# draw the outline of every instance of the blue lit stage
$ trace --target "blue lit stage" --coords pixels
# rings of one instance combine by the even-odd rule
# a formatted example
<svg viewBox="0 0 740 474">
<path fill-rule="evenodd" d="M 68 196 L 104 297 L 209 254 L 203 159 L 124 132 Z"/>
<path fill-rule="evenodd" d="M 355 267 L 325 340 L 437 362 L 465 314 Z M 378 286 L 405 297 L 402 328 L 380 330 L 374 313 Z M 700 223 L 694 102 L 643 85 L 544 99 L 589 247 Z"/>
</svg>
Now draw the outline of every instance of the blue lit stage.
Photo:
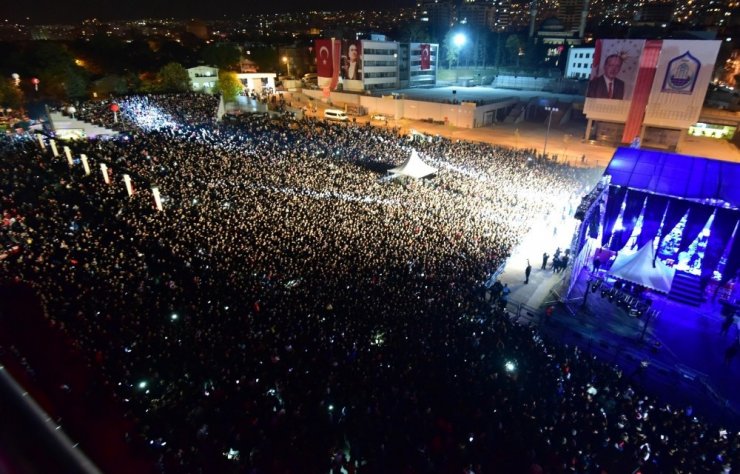
<svg viewBox="0 0 740 474">
<path fill-rule="evenodd" d="M 571 247 L 577 250 L 581 266 L 591 262 L 596 249 L 604 249 L 606 255 L 618 254 L 615 260 L 601 262 L 607 266 L 611 263 L 624 270 L 616 273 L 624 280 L 670 295 L 676 291 L 674 283 L 681 283 L 680 279 L 693 279 L 701 291 L 725 289 L 723 296 L 730 297 L 728 284 L 735 278 L 740 266 L 740 238 L 735 237 L 740 219 L 740 164 L 662 152 L 620 147 L 611 160 L 596 191 L 580 210 L 583 223 Z M 697 295 L 695 303 L 700 303 L 702 298 Z"/>
<path fill-rule="evenodd" d="M 610 339 L 616 346 L 619 336 L 614 314 L 633 320 L 632 329 L 621 331 L 622 337 L 659 343 L 662 351 L 671 353 L 663 367 L 666 372 L 700 375 L 702 386 L 716 398 L 724 399 L 736 409 L 740 409 L 740 390 L 736 389 L 740 374 L 740 359 L 725 361 L 726 351 L 740 335 L 740 318 L 734 315 L 740 307 L 740 284 L 737 277 L 740 264 L 740 164 L 657 151 L 627 148 L 620 148 L 616 152 L 597 187 L 584 199 L 575 216 L 582 221 L 571 244 L 576 256 L 564 300 L 573 313 L 584 311 L 611 328 L 592 326 L 593 336 Z M 573 311 L 575 299 L 581 302 L 578 311 Z"/>
</svg>

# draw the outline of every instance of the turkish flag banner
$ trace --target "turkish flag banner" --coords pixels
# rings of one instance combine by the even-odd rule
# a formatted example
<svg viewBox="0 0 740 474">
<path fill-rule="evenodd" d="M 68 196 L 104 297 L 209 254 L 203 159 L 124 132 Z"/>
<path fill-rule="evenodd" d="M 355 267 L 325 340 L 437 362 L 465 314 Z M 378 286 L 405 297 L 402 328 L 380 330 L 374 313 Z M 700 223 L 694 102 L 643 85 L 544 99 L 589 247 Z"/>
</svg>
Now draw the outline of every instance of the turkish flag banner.
<svg viewBox="0 0 740 474">
<path fill-rule="evenodd" d="M 421 44 L 420 47 L 421 50 L 420 53 L 421 58 L 420 63 L 420 70 L 429 70 L 431 62 L 431 53 L 430 44 Z"/>
<path fill-rule="evenodd" d="M 324 78 L 332 78 L 333 74 L 332 42 L 330 39 L 316 39 L 315 42 L 316 62 L 317 68 L 317 76 Z"/>
</svg>

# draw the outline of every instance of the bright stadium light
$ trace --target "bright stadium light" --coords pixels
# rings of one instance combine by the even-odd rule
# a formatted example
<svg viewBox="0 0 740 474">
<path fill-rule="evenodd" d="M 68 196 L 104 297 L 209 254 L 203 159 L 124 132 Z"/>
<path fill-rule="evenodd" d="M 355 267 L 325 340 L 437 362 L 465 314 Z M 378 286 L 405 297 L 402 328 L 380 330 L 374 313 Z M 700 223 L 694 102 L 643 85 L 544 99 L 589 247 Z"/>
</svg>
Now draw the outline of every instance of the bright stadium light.
<svg viewBox="0 0 740 474">
<path fill-rule="evenodd" d="M 463 33 L 457 33 L 453 38 L 453 42 L 458 48 L 463 46 L 466 42 L 467 38 L 466 37 Z"/>
</svg>

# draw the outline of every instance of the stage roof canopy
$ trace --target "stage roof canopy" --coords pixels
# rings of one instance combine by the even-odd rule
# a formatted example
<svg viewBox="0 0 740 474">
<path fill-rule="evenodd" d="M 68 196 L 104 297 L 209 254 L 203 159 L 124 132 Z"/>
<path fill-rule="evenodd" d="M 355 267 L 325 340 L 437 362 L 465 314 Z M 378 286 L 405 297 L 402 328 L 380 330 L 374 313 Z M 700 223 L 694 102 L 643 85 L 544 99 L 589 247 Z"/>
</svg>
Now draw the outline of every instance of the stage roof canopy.
<svg viewBox="0 0 740 474">
<path fill-rule="evenodd" d="M 604 174 L 611 175 L 611 184 L 642 190 L 658 194 L 706 202 L 716 200 L 715 206 L 726 203 L 733 208 L 740 208 L 740 164 L 674 153 L 622 147 L 616 151 Z"/>
</svg>

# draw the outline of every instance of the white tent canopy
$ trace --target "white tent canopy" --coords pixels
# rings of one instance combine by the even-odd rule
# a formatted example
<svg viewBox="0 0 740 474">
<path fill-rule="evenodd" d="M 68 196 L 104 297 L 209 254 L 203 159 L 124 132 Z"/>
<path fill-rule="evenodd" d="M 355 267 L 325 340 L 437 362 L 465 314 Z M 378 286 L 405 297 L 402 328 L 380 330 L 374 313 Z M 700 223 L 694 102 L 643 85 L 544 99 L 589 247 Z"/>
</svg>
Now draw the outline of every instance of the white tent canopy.
<svg viewBox="0 0 740 474">
<path fill-rule="evenodd" d="M 654 251 L 652 242 L 648 242 L 636 253 L 629 255 L 622 253 L 618 255 L 608 273 L 616 278 L 634 283 L 660 292 L 667 293 L 670 291 L 673 279 L 675 275 L 675 269 L 671 268 L 666 265 L 659 259 L 655 259 L 655 267 L 653 267 Z"/>
<path fill-rule="evenodd" d="M 428 176 L 437 172 L 437 169 L 424 163 L 416 150 L 413 150 L 409 158 L 400 166 L 393 168 L 388 171 L 393 177 L 402 176 L 408 176 L 414 178 L 421 178 Z"/>
</svg>

